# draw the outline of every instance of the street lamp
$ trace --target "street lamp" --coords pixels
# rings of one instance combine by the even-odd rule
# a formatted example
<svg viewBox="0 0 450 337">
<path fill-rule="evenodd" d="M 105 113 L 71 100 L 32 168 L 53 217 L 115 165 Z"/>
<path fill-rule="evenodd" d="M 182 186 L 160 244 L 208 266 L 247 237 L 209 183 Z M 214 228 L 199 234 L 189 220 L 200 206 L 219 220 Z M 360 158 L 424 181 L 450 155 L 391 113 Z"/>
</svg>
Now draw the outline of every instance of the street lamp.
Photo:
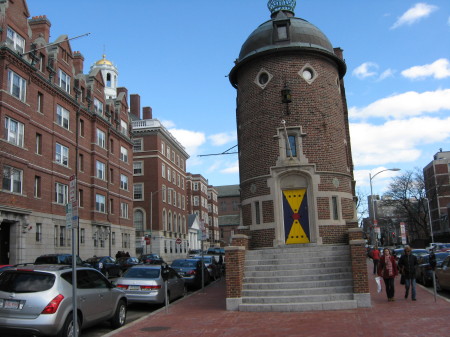
<svg viewBox="0 0 450 337">
<path fill-rule="evenodd" d="M 427 198 L 423 198 L 427 201 L 428 213 L 430 227 L 431 241 L 433 244 L 434 242 L 433 230 L 432 225 L 431 211 L 430 208 L 429 199 Z"/>
<path fill-rule="evenodd" d="M 373 220 L 373 226 L 376 226 L 377 223 L 375 211 L 375 203 L 373 195 L 372 182 L 373 179 L 379 174 L 386 171 L 398 171 L 401 169 L 397 168 L 393 168 L 389 169 L 385 169 L 378 172 L 373 175 L 369 172 L 370 185 L 371 199 L 372 208 Z"/>
</svg>

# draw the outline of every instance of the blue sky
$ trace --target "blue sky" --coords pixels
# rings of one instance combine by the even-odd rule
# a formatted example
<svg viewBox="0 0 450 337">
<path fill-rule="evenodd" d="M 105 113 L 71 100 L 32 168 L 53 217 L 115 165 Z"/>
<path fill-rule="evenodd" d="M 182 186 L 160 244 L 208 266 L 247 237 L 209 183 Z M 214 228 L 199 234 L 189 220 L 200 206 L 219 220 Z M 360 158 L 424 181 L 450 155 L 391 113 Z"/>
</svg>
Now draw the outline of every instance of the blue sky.
<svg viewBox="0 0 450 337">
<path fill-rule="evenodd" d="M 237 144 L 235 113 L 236 92 L 227 78 L 242 45 L 252 31 L 271 17 L 265 0 L 174 0 L 170 1 L 136 0 L 126 2 L 118 0 L 27 0 L 31 16 L 46 15 L 51 22 L 51 42 L 64 34 L 72 37 L 91 32 L 89 36 L 71 41 L 72 50 L 81 52 L 85 58 L 85 74 L 93 63 L 102 58 L 102 54 L 116 65 L 119 71 L 119 85 L 127 87 L 130 94 L 140 94 L 142 106 L 152 106 L 153 117 L 159 119 L 185 147 L 190 155 L 187 166 L 189 172 L 202 174 L 213 185 L 239 184 L 237 155 L 199 157 L 198 155 L 222 152 Z M 450 152 L 450 0 L 415 1 L 403 0 L 297 0 L 296 16 L 307 20 L 323 31 L 334 46 L 342 48 L 347 66 L 347 73 L 344 79 L 350 116 L 350 129 L 357 187 L 365 193 L 369 190 L 369 172 L 374 174 L 384 169 L 397 167 L 406 170 L 427 165 L 439 149 Z M 382 193 L 391 176 L 402 173 L 386 171 L 373 179 L 374 193 Z"/>
</svg>

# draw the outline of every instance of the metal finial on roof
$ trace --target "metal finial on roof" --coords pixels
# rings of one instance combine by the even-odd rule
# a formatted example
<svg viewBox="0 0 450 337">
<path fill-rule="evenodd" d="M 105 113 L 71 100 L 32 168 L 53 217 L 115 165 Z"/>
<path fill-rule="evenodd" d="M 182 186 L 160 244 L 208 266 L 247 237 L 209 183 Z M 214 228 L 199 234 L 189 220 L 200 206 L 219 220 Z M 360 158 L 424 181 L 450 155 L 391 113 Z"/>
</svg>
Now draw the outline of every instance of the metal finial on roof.
<svg viewBox="0 0 450 337">
<path fill-rule="evenodd" d="M 269 9 L 272 14 L 277 12 L 280 11 L 291 11 L 293 14 L 296 6 L 296 0 L 269 0 L 267 5 Z"/>
</svg>

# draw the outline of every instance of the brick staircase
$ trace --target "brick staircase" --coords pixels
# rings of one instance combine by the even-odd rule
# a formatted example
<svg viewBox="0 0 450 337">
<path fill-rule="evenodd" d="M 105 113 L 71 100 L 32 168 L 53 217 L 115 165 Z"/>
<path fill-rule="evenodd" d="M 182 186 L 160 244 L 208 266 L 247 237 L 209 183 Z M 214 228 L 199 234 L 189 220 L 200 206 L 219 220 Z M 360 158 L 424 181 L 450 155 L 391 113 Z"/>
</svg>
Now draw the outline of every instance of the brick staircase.
<svg viewBox="0 0 450 337">
<path fill-rule="evenodd" d="M 358 306 L 353 294 L 353 287 L 352 272 L 349 246 L 305 244 L 307 245 L 293 245 L 280 248 L 247 251 L 245 259 L 245 270 L 242 297 L 242 301 L 239 305 L 239 311 L 304 311 L 354 309 Z"/>
</svg>

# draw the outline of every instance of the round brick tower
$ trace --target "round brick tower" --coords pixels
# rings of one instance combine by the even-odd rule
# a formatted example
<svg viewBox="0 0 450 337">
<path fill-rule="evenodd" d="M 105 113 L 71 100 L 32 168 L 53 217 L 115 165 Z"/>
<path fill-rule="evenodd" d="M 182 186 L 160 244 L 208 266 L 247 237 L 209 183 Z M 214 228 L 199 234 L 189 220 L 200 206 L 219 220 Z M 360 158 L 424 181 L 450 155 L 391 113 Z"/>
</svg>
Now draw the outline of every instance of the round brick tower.
<svg viewBox="0 0 450 337">
<path fill-rule="evenodd" d="M 272 18 L 259 26 L 244 43 L 229 77 L 231 83 L 237 90 L 237 121 L 242 217 L 242 231 L 250 235 L 250 248 L 274 247 L 289 244 L 325 243 L 329 244 L 348 243 L 347 229 L 355 225 L 354 186 L 348 118 L 343 78 L 346 68 L 341 49 L 333 48 L 327 37 L 316 27 L 307 21 L 294 16 L 295 1 L 272 1 L 267 2 Z"/>
</svg>

